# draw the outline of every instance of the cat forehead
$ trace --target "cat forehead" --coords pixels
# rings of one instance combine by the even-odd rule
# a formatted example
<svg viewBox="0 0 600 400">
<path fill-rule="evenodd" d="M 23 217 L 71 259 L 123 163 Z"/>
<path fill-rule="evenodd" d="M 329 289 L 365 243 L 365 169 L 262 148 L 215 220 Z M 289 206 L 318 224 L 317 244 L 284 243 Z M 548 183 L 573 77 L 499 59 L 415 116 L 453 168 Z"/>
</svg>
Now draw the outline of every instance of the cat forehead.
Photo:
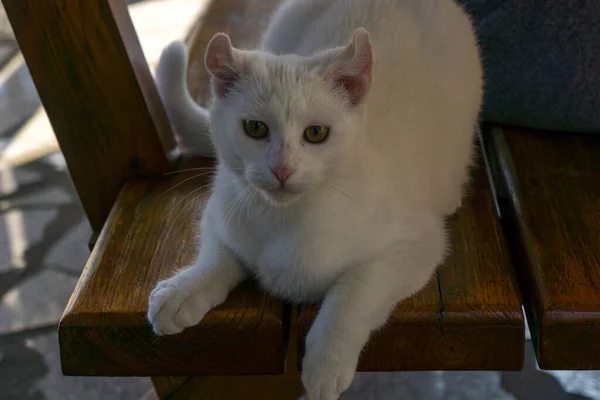
<svg viewBox="0 0 600 400">
<path fill-rule="evenodd" d="M 239 89 L 250 107 L 259 114 L 268 111 L 280 117 L 291 118 L 295 116 L 302 117 L 308 114 L 321 114 L 321 118 L 331 114 L 332 110 L 343 106 L 331 94 L 325 80 L 319 75 L 319 71 L 304 64 L 299 57 L 291 56 L 283 56 L 281 57 L 266 57 L 257 59 L 247 66 L 245 78 L 241 80 Z"/>
<path fill-rule="evenodd" d="M 290 98 L 310 95 L 316 89 L 323 85 L 322 79 L 311 71 L 303 67 L 301 63 L 288 61 L 288 57 L 276 58 L 260 58 L 251 64 L 248 70 L 247 82 L 257 94 L 270 99 L 274 96 Z"/>
</svg>

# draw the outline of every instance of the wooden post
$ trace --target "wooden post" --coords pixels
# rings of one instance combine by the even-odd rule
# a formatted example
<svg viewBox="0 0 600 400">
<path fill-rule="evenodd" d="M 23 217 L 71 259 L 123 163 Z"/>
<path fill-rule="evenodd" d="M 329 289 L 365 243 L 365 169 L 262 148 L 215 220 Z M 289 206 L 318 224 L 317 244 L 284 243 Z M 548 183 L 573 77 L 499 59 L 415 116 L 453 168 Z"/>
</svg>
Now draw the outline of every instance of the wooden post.
<svg viewBox="0 0 600 400">
<path fill-rule="evenodd" d="M 152 176 L 167 172 L 179 155 L 168 121 L 131 20 L 124 0 L 2 0 L 15 34 L 63 153 L 79 196 L 94 231 L 100 230 L 125 180 L 136 175 Z"/>
</svg>

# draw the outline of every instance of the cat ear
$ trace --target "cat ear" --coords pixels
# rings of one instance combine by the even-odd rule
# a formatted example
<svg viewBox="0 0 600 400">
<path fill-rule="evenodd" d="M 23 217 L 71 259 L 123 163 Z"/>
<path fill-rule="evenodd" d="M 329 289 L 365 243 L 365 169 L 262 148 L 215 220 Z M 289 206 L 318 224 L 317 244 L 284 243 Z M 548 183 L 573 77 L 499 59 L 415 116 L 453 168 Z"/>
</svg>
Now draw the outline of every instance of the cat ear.
<svg viewBox="0 0 600 400">
<path fill-rule="evenodd" d="M 347 93 L 350 103 L 354 106 L 359 104 L 367 93 L 370 87 L 372 77 L 373 51 L 369 33 L 364 28 L 358 28 L 354 33 L 351 41 L 347 45 L 340 55 L 334 59 L 333 65 L 328 69 L 325 76 L 328 80 L 332 81 L 335 86 L 342 89 Z"/>
<path fill-rule="evenodd" d="M 212 82 L 215 95 L 222 98 L 229 92 L 235 82 L 239 77 L 238 68 L 234 52 L 236 52 L 232 45 L 229 37 L 223 33 L 218 33 L 212 38 L 207 47 L 205 58 L 205 67 L 212 76 Z"/>
</svg>

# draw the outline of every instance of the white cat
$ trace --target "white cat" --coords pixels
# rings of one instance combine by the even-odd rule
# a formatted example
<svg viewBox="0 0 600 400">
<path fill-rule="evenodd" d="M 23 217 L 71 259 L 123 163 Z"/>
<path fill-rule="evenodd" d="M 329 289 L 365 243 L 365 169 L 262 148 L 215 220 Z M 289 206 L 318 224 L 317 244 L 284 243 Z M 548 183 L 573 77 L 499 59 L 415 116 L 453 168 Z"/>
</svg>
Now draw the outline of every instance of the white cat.
<svg viewBox="0 0 600 400">
<path fill-rule="evenodd" d="M 259 50 L 236 50 L 226 34 L 216 34 L 207 46 L 205 64 L 212 77 L 214 99 L 209 112 L 198 107 L 190 97 L 185 84 L 186 55 L 182 43 L 174 43 L 164 51 L 157 74 L 159 89 L 171 119 L 184 145 L 207 155 L 213 151 L 206 130 L 209 126 L 218 164 L 211 195 L 201 221 L 201 246 L 196 263 L 157 285 L 151 295 L 148 316 L 157 335 L 175 334 L 199 322 L 209 310 L 224 301 L 231 289 L 248 276 L 254 276 L 268 293 L 293 302 L 323 302 L 307 338 L 302 377 L 308 400 L 336 400 L 351 384 L 360 354 L 372 331 L 383 324 L 396 304 L 422 288 L 444 258 L 447 245 L 443 218 L 460 206 L 461 191 L 471 159 L 474 135 L 482 98 L 482 72 L 475 35 L 469 17 L 451 0 L 286 0 L 273 17 Z"/>
</svg>

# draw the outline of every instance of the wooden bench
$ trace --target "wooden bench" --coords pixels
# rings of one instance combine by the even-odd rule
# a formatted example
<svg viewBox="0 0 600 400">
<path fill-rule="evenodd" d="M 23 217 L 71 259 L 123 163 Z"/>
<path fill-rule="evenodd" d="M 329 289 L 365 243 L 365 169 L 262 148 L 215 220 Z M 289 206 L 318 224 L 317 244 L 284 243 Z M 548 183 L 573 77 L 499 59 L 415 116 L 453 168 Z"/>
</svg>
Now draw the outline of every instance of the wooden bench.
<svg viewBox="0 0 600 400">
<path fill-rule="evenodd" d="M 533 342 L 540 368 L 554 370 L 600 369 L 600 135 L 592 134 L 538 132 L 506 127 L 493 127 L 486 137 L 486 147 L 492 163 L 499 201 L 507 236 L 515 255 L 515 265 L 519 278 Z"/>
<path fill-rule="evenodd" d="M 160 398 L 188 399 L 201 394 L 209 399 L 242 399 L 295 398 L 300 394 L 299 369 L 305 335 L 315 314 L 315 307 L 297 308 L 266 296 L 250 282 L 237 287 L 224 304 L 209 313 L 199 325 L 173 337 L 154 337 L 145 318 L 148 294 L 157 281 L 190 262 L 195 250 L 192 239 L 206 194 L 207 175 L 196 177 L 194 171 L 165 174 L 190 168 L 211 168 L 211 159 L 180 163 L 176 146 L 123 0 L 74 1 L 68 0 L 2 0 L 60 144 L 89 219 L 99 238 L 59 326 L 62 369 L 66 375 L 151 376 Z M 463 207 L 448 221 L 453 240 L 452 254 L 424 290 L 398 305 L 387 326 L 374 335 L 361 358 L 360 371 L 419 370 L 519 370 L 523 364 L 524 326 L 517 278 L 497 214 L 498 209 L 487 179 L 487 164 L 481 154 Z M 212 3 L 188 39 L 191 55 L 188 78 L 191 90 L 201 104 L 208 101 L 208 80 L 202 62 L 205 43 L 216 31 L 227 31 L 238 46 L 249 47 L 255 45 L 277 0 L 219 0 Z M 550 337 L 543 327 L 541 337 L 552 338 L 551 345 L 538 345 L 541 355 L 569 352 L 555 347 L 571 326 L 551 324 Z M 520 284 L 530 309 L 545 309 L 547 297 L 533 296 L 545 276 L 530 268 L 538 286 Z M 589 327 L 587 316 L 579 312 L 574 323 Z M 537 248 L 537 254 L 555 254 L 558 250 Z M 589 311 L 593 304 L 582 298 L 582 311 Z M 576 303 L 562 292 L 564 307 Z M 492 157 L 491 169 L 498 176 L 497 157 Z M 486 155 L 497 154 L 486 139 Z M 587 331 L 590 341 L 599 334 L 592 329 Z M 580 292 L 592 291 L 590 279 Z M 551 240 L 537 245 L 559 245 Z M 510 157 L 527 159 L 522 152 Z M 559 277 L 561 264 L 554 264 Z M 547 201 L 551 210 L 555 197 Z M 564 343 L 566 348 L 580 344 Z M 591 219 L 587 228 L 594 229 Z"/>
</svg>

